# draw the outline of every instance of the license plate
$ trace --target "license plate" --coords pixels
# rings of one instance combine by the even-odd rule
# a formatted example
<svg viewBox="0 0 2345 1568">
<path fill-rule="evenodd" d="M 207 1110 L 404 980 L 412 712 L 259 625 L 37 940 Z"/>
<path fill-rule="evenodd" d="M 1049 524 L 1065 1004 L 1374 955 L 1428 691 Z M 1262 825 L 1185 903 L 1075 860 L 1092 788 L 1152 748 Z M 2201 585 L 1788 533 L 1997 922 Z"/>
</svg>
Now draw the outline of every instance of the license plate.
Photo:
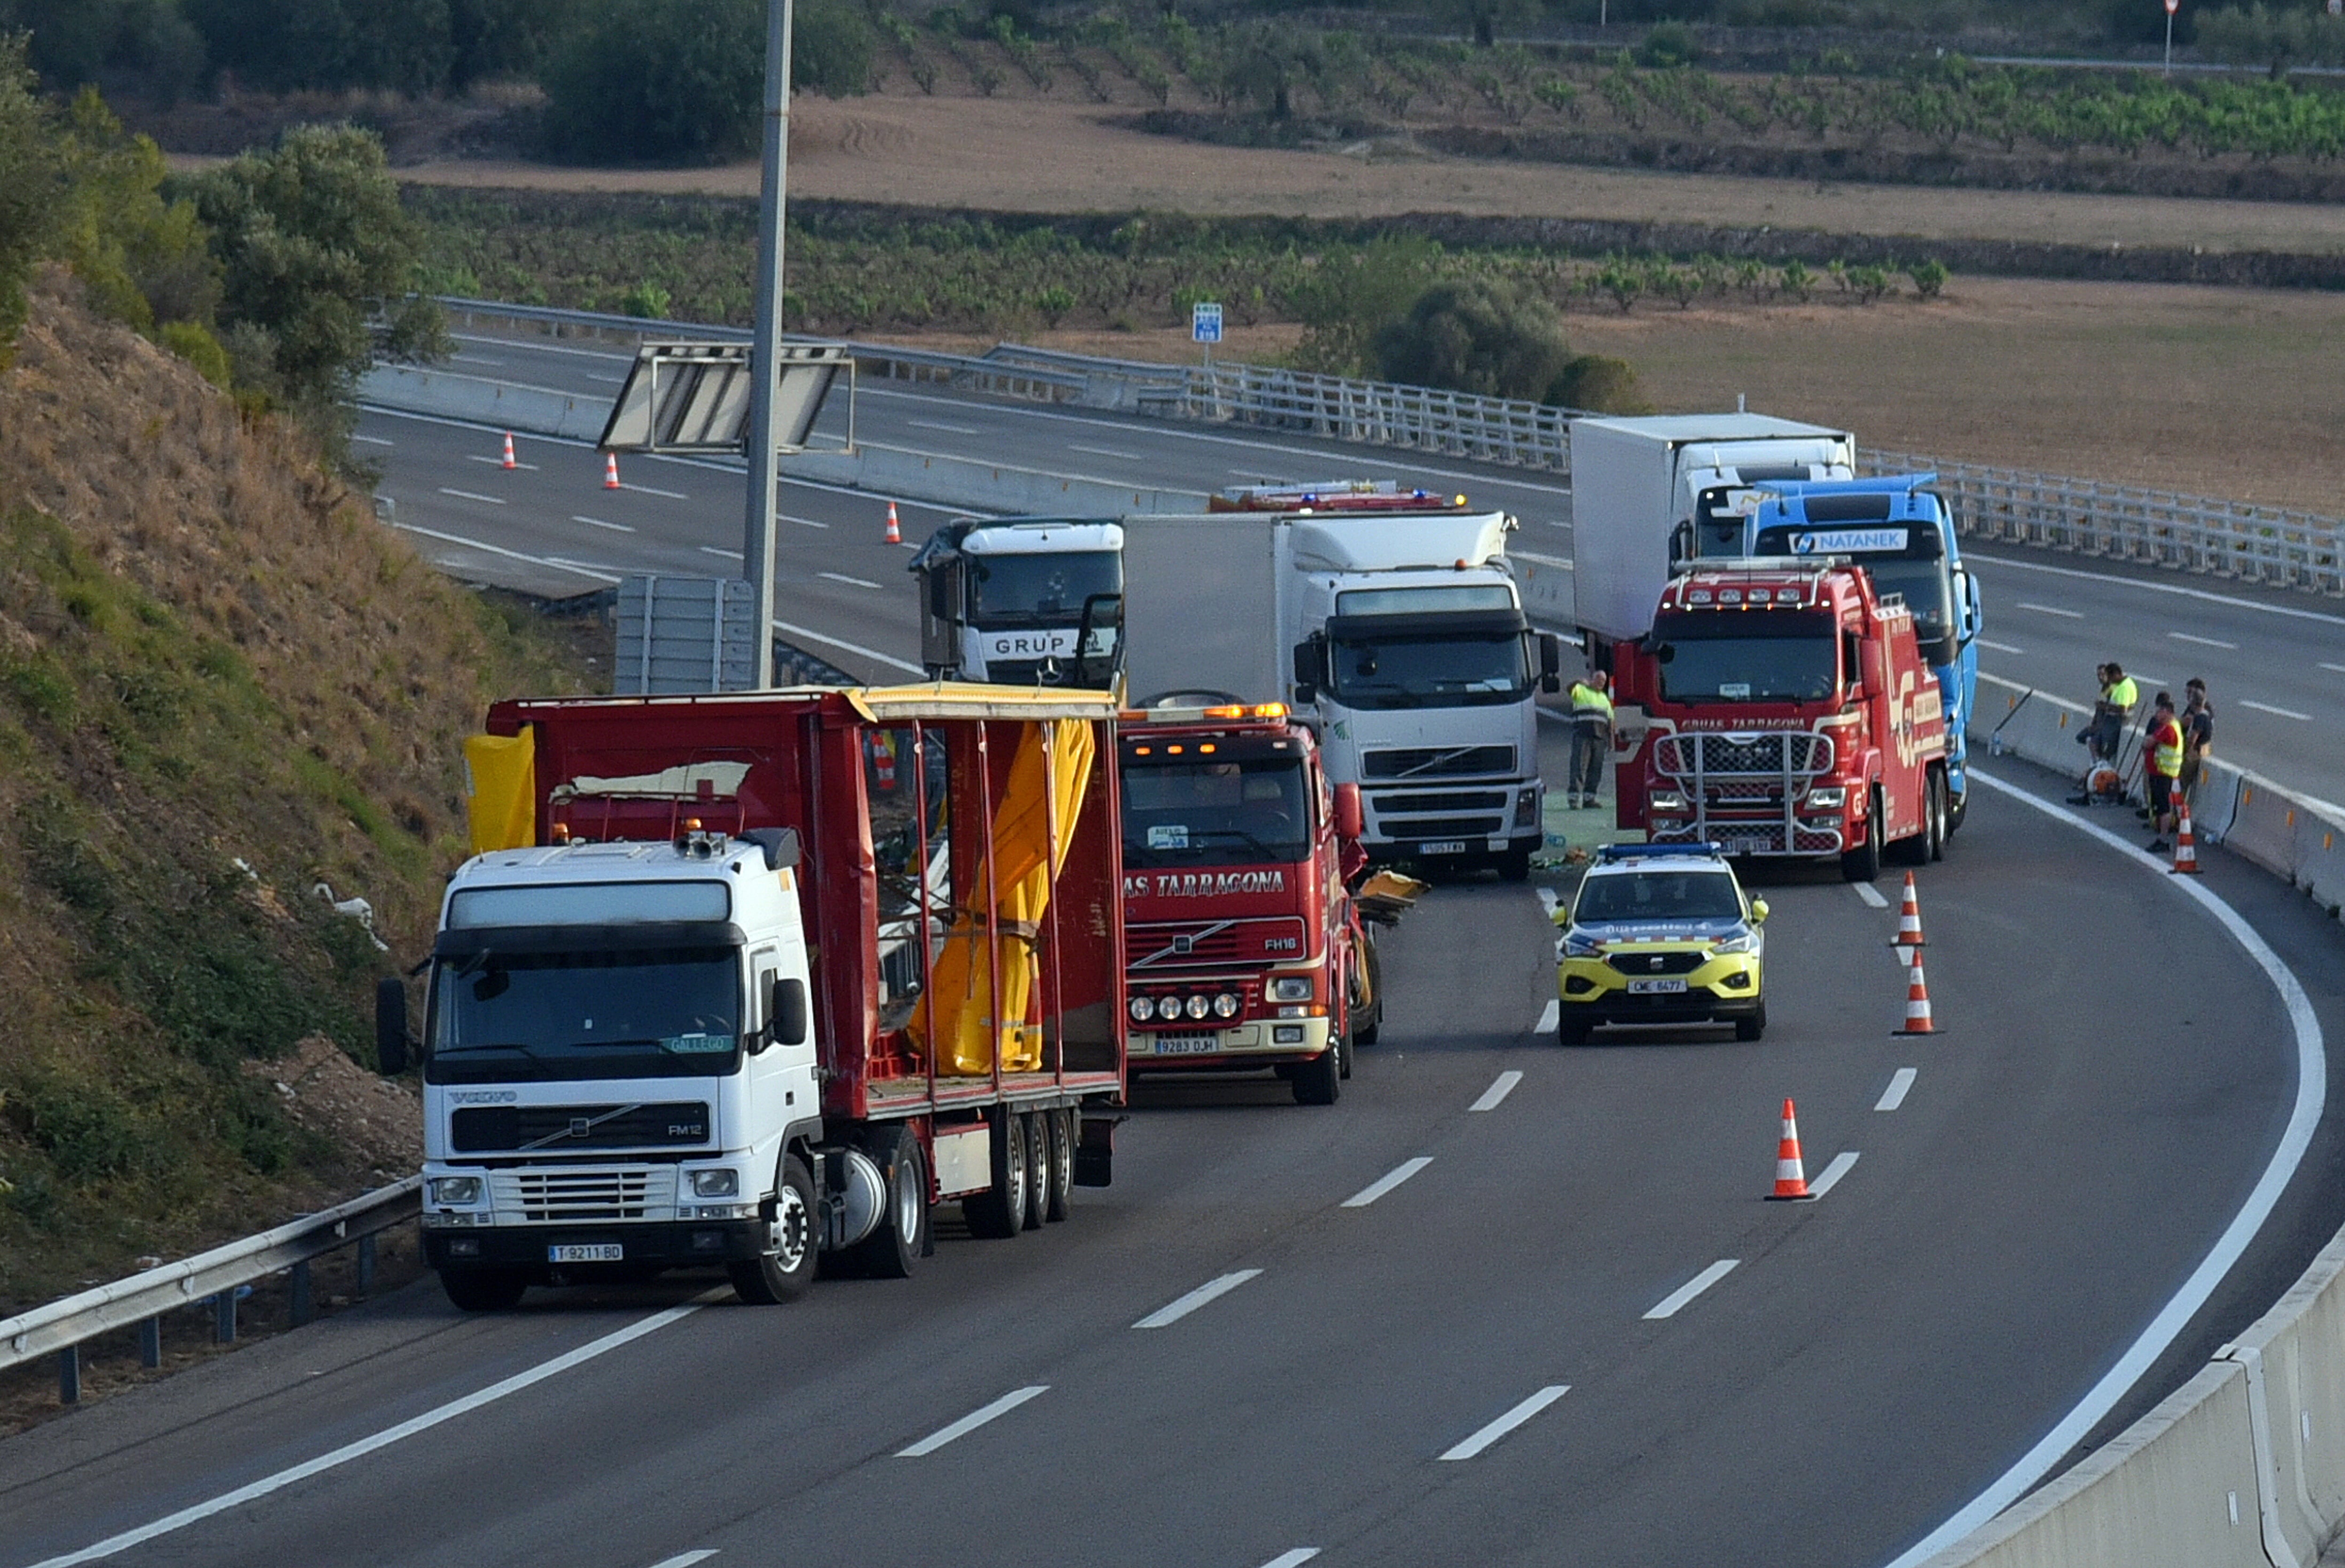
<svg viewBox="0 0 2345 1568">
<path fill-rule="evenodd" d="M 1421 842 L 1416 847 L 1416 852 L 1426 855 L 1463 854 L 1468 850 L 1468 840 L 1442 840 Z"/>
<path fill-rule="evenodd" d="M 1769 852 L 1775 847 L 1772 840 L 1745 837 L 1729 840 L 1729 852 L 1739 854 L 1761 854 Z"/>
<path fill-rule="evenodd" d="M 1166 1033 L 1154 1036 L 1153 1052 L 1159 1055 L 1211 1053 L 1220 1048 L 1218 1034 L 1209 1033 Z"/>
<path fill-rule="evenodd" d="M 1663 978 L 1630 979 L 1626 989 L 1632 994 L 1674 993 L 1687 992 L 1689 983 L 1682 976 Z"/>
<path fill-rule="evenodd" d="M 549 1263 L 604 1263 L 623 1261 L 624 1249 L 621 1244 L 568 1244 L 548 1246 Z"/>
</svg>

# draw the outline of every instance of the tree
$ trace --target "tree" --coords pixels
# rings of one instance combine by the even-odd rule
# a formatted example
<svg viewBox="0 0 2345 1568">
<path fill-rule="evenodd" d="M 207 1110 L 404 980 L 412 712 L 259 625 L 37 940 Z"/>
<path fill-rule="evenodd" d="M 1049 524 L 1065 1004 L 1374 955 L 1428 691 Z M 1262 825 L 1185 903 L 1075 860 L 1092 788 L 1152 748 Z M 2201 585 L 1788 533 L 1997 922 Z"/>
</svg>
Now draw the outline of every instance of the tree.
<svg viewBox="0 0 2345 1568">
<path fill-rule="evenodd" d="M 348 429 L 346 404 L 357 379 L 379 350 L 395 360 L 433 357 L 444 351 L 444 333 L 436 307 L 411 293 L 420 245 L 418 231 L 402 209 L 378 137 L 367 131 L 343 125 L 293 127 L 269 150 L 246 154 L 195 180 L 190 187 L 198 215 L 210 228 L 225 281 L 222 316 L 239 382 L 282 400 L 332 447 Z"/>
<path fill-rule="evenodd" d="M 1497 282 L 1470 280 L 1438 284 L 1420 295 L 1405 316 L 1377 334 L 1375 345 L 1382 375 L 1391 381 L 1440 387 L 1504 398 L 1537 399 L 1546 395 L 1572 359 L 1558 311 L 1547 299 Z"/>
<path fill-rule="evenodd" d="M 37 93 L 37 80 L 27 66 L 25 36 L 0 34 L 0 369 L 11 361 L 26 309 L 25 282 L 55 223 L 61 191 L 61 170 Z"/>
<path fill-rule="evenodd" d="M 180 0 L 188 18 L 201 35 L 214 64 L 235 72 L 246 86 L 274 91 L 372 87 L 419 95 L 441 92 L 448 84 L 456 56 L 447 0 Z"/>
<path fill-rule="evenodd" d="M 1342 375 L 1365 374 L 1374 367 L 1376 335 L 1406 312 L 1436 275 L 1444 253 L 1438 243 L 1416 235 L 1398 234 L 1380 238 L 1365 246 L 1322 257 L 1303 283 L 1292 290 L 1289 303 L 1306 329 L 1295 354 L 1299 367 Z"/>
<path fill-rule="evenodd" d="M 815 91 L 829 97 L 858 96 L 869 90 L 873 33 L 861 10 L 846 0 L 797 0 L 793 11 L 792 89 Z"/>
<path fill-rule="evenodd" d="M 28 61 L 53 90 L 66 92 L 100 81 L 131 87 L 168 102 L 193 89 L 206 75 L 206 52 L 203 40 L 181 15 L 174 0 L 0 0 L 0 31 L 20 26 L 32 32 Z"/>
<path fill-rule="evenodd" d="M 542 80 L 548 95 L 545 132 L 555 152 L 580 159 L 714 162 L 742 154 L 756 146 L 765 64 L 765 0 L 603 0 L 556 49 Z"/>
<path fill-rule="evenodd" d="M 1555 405 L 1600 413 L 1630 415 L 1650 413 L 1654 411 L 1643 395 L 1634 370 L 1624 359 L 1587 353 L 1571 359 L 1542 401 Z"/>
<path fill-rule="evenodd" d="M 162 155 L 151 138 L 129 134 L 92 87 L 85 87 L 71 105 L 58 137 L 68 187 L 60 229 L 61 252 L 81 281 L 92 305 L 150 336 L 164 323 L 191 324 L 209 333 L 220 295 L 220 271 L 192 200 L 162 197 L 167 170 Z"/>
</svg>

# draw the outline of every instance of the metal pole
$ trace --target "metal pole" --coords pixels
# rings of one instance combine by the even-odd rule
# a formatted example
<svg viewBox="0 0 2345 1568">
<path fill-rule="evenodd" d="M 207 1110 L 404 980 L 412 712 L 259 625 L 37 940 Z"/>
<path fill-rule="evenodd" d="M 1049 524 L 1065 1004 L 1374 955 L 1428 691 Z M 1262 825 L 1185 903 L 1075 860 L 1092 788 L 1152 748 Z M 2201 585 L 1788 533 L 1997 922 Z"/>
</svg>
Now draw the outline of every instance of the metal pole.
<svg viewBox="0 0 2345 1568">
<path fill-rule="evenodd" d="M 2174 12 L 2170 7 L 2166 13 L 2165 32 L 2165 52 L 2163 75 L 2170 80 L 2171 72 L 2171 55 L 2174 21 Z"/>
<path fill-rule="evenodd" d="M 785 249 L 784 244 L 792 14 L 792 0 L 767 0 L 767 44 L 764 103 L 759 257 L 756 283 L 752 408 L 746 433 L 747 488 L 745 525 L 745 563 L 751 584 L 755 688 L 765 689 L 773 686 L 772 627 L 774 605 L 777 466 L 776 413 L 780 379 L 779 354 Z"/>
</svg>

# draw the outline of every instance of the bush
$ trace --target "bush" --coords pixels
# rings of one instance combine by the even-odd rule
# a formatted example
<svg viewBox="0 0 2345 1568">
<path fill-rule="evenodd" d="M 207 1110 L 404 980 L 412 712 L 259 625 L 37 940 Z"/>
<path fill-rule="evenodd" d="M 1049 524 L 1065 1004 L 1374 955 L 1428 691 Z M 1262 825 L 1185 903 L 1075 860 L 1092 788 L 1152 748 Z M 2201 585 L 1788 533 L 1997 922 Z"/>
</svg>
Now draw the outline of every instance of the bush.
<svg viewBox="0 0 2345 1568">
<path fill-rule="evenodd" d="M 792 87 L 800 90 L 812 90 L 828 97 L 858 96 L 868 91 L 874 37 L 863 13 L 846 0 L 797 0 L 793 15 Z"/>
<path fill-rule="evenodd" d="M 188 361 L 211 383 L 226 390 L 232 381 L 228 355 L 218 338 L 201 323 L 182 321 L 163 323 L 157 335 L 161 345 Z"/>
<path fill-rule="evenodd" d="M 1649 67 L 1664 68 L 1691 64 L 1700 58 L 1702 52 L 1698 39 L 1690 27 L 1679 21 L 1662 21 L 1651 28 L 1637 50 L 1637 63 Z"/>
<path fill-rule="evenodd" d="M 604 0 L 555 51 L 542 79 L 548 97 L 544 125 L 548 144 L 560 156 L 586 160 L 710 163 L 738 156 L 756 147 L 765 63 L 763 0 Z"/>
<path fill-rule="evenodd" d="M 1940 295 L 1948 279 L 1948 269 L 1935 259 L 1926 259 L 1909 265 L 1905 270 L 1919 297 L 1925 300 L 1935 299 Z"/>
<path fill-rule="evenodd" d="M 1573 358 L 1548 390 L 1543 401 L 1552 404 L 1607 414 L 1646 414 L 1655 412 L 1643 395 L 1634 370 L 1625 360 L 1609 356 L 1588 354 Z"/>
<path fill-rule="evenodd" d="M 1546 298 L 1500 283 L 1471 280 L 1437 285 L 1420 295 L 1405 316 L 1377 334 L 1376 346 L 1380 372 L 1387 380 L 1508 398 L 1538 399 L 1546 394 L 1572 360 L 1558 311 Z"/>
<path fill-rule="evenodd" d="M 23 285 L 56 219 L 59 173 L 56 150 L 46 132 L 36 78 L 25 65 L 25 38 L 0 35 L 0 370 L 10 362 L 26 307 Z"/>
</svg>

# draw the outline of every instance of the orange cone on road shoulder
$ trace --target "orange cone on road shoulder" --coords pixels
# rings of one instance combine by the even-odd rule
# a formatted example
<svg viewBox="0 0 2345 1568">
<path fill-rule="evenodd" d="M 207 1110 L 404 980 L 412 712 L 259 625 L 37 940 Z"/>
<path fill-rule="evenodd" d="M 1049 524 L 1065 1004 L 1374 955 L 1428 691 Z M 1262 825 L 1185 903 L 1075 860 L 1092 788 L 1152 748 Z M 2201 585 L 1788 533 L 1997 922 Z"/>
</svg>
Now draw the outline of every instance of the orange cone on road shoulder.
<svg viewBox="0 0 2345 1568">
<path fill-rule="evenodd" d="M 1909 991 L 1903 1028 L 1893 1032 L 1893 1035 L 1932 1034 L 1935 1033 L 1921 955 L 1919 949 L 1908 949 L 1909 964 Z"/>
<path fill-rule="evenodd" d="M 1781 1127 L 1774 1186 L 1769 1201 L 1803 1200 L 1812 1198 L 1804 1176 L 1803 1166 L 1797 1131 L 1794 1102 L 1788 1096 L 1782 1103 Z"/>
<path fill-rule="evenodd" d="M 513 433 L 507 431 L 503 436 L 502 467 L 506 470 L 513 470 L 518 467 Z"/>
<path fill-rule="evenodd" d="M 607 490 L 616 490 L 622 488 L 619 475 L 615 452 L 606 453 L 606 471 L 603 487 Z"/>
<path fill-rule="evenodd" d="M 2202 874 L 2198 860 L 2188 797 L 2178 790 L 2178 824 L 2170 874 Z"/>
<path fill-rule="evenodd" d="M 897 505 L 892 500 L 888 506 L 885 528 L 884 542 L 890 545 L 901 545 L 902 539 L 898 521 Z"/>
<path fill-rule="evenodd" d="M 1899 926 L 1893 945 L 1903 947 L 1916 948 L 1926 945 L 1919 912 L 1915 881 L 1913 871 L 1904 873 L 1903 903 L 1899 919 Z"/>
</svg>

